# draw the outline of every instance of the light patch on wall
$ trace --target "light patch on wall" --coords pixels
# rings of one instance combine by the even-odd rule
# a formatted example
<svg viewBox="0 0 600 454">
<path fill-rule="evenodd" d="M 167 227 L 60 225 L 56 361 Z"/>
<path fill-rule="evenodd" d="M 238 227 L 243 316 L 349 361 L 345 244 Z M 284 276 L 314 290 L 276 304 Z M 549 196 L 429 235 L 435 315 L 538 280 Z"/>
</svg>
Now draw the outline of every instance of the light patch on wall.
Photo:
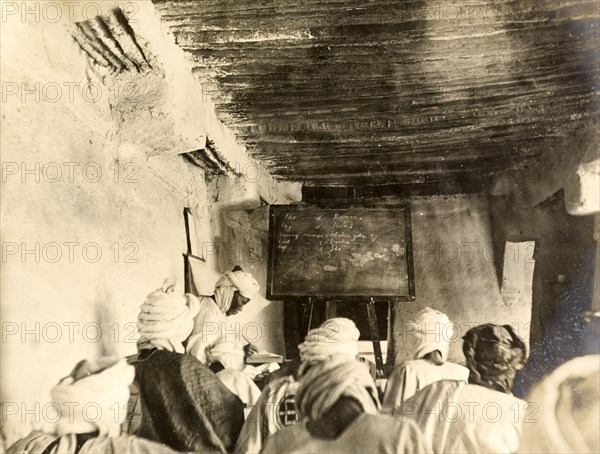
<svg viewBox="0 0 600 454">
<path fill-rule="evenodd" d="M 523 242 L 506 242 L 505 247 L 503 273 L 503 280 L 501 294 L 504 302 L 510 307 L 517 305 L 531 305 L 532 299 L 532 286 L 535 263 L 533 256 L 535 245 L 535 241 L 527 241 Z"/>
<path fill-rule="evenodd" d="M 593 161 L 579 165 L 576 172 L 569 177 L 565 185 L 565 205 L 568 213 L 572 215 L 587 215 L 600 212 L 600 158 Z"/>
</svg>

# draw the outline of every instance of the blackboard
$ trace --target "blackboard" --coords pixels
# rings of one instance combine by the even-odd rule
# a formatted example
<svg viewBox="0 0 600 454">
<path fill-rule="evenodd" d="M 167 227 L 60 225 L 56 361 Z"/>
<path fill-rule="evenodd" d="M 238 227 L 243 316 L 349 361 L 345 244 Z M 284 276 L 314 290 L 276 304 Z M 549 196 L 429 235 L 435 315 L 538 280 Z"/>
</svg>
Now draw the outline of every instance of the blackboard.
<svg viewBox="0 0 600 454">
<path fill-rule="evenodd" d="M 343 299 L 361 296 L 390 301 L 406 301 L 414 299 L 414 285 L 410 210 L 407 204 L 382 207 L 351 207 L 335 208 L 300 205 L 275 205 L 270 207 L 268 280 L 267 297 L 271 299 L 282 299 L 286 297 L 309 297 L 335 299 Z"/>
</svg>

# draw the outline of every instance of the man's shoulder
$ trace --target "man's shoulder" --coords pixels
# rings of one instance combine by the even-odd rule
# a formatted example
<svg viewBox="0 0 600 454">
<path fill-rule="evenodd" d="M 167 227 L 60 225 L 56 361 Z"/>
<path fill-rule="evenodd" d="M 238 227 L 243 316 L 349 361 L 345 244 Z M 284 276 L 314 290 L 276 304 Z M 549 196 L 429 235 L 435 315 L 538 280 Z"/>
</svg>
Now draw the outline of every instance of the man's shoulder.
<svg viewBox="0 0 600 454">
<path fill-rule="evenodd" d="M 463 393 L 467 396 L 475 396 L 485 402 L 492 402 L 496 404 L 509 406 L 515 403 L 524 404 L 527 402 L 511 394 L 506 393 L 475 384 L 469 384 L 465 386 Z"/>
<path fill-rule="evenodd" d="M 368 414 L 363 416 L 362 420 L 362 424 L 367 426 L 371 426 L 378 427 L 378 431 L 384 432 L 383 428 L 395 428 L 402 425 L 402 419 L 390 415 L 378 414 Z"/>
<path fill-rule="evenodd" d="M 290 375 L 282 377 L 279 377 L 272 380 L 265 386 L 264 391 L 276 392 L 284 388 L 297 388 L 298 382 Z"/>
<path fill-rule="evenodd" d="M 79 452 L 83 454 L 113 453 L 134 454 L 152 453 L 169 454 L 175 454 L 178 452 L 169 447 L 165 444 L 145 439 L 134 435 L 126 434 L 121 434 L 115 437 L 101 436 L 89 440 L 84 444 Z"/>
<path fill-rule="evenodd" d="M 10 454 L 20 454 L 27 452 L 34 454 L 41 453 L 52 443 L 57 439 L 54 435 L 38 430 L 34 430 L 23 438 L 17 441 L 8 448 L 7 453 Z"/>
<path fill-rule="evenodd" d="M 467 380 L 469 375 L 469 369 L 466 367 L 462 365 L 448 361 L 443 364 L 446 369 L 454 374 L 461 376 L 464 376 L 464 379 Z"/>
<path fill-rule="evenodd" d="M 151 372 L 154 378 L 158 375 L 165 375 L 169 377 L 186 377 L 202 375 L 209 375 L 214 376 L 213 372 L 192 355 L 188 354 L 184 354 L 166 350 L 155 350 L 146 357 L 143 356 L 136 360 L 131 362 L 139 372 L 145 373 L 145 371 Z"/>
<path fill-rule="evenodd" d="M 415 422 L 409 419 L 389 415 L 379 414 L 374 415 L 366 415 L 363 419 L 363 424 L 368 431 L 372 429 L 373 433 L 378 433 L 385 437 L 389 437 L 392 434 L 397 434 L 402 431 L 413 432 L 420 432 Z"/>
<path fill-rule="evenodd" d="M 289 426 L 283 428 L 270 436 L 267 441 L 263 452 L 270 453 L 280 452 L 285 447 L 290 452 L 294 451 L 295 447 L 304 446 L 312 440 L 312 438 L 306 429 L 303 422 L 299 422 L 299 423 Z"/>
</svg>

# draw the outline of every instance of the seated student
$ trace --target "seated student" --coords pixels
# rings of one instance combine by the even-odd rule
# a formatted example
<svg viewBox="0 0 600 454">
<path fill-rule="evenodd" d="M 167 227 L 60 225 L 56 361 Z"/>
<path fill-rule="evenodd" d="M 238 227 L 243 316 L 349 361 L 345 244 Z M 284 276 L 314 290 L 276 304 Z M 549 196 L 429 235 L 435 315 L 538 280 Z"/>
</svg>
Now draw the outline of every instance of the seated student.
<svg viewBox="0 0 600 454">
<path fill-rule="evenodd" d="M 334 318 L 326 321 L 318 328 L 312 330 L 307 334 L 303 343 L 299 345 L 300 360 L 292 362 L 296 367 L 288 370 L 288 375 L 276 379 L 268 383 L 264 389 L 258 401 L 246 419 L 238 440 L 235 452 L 239 454 L 258 453 L 268 437 L 284 427 L 295 424 L 298 420 L 295 404 L 295 397 L 298 386 L 297 379 L 313 365 L 336 358 L 343 358 L 347 360 L 354 360 L 357 356 L 359 351 L 358 344 L 360 333 L 352 321 L 345 318 Z"/>
<path fill-rule="evenodd" d="M 175 449 L 183 451 L 216 452 L 224 453 L 233 448 L 244 420 L 244 406 L 240 399 L 228 390 L 213 372 L 185 350 L 184 343 L 192 331 L 199 308 L 199 300 L 193 295 L 175 294 L 175 281 L 167 280 L 162 288 L 150 294 L 146 302 L 142 305 L 138 320 L 140 336 L 138 342 L 139 356 L 132 362 L 136 370 L 136 382 L 142 407 L 139 435 L 152 440 L 163 442 Z"/>
<path fill-rule="evenodd" d="M 450 340 L 453 336 L 453 329 L 447 315 L 428 307 L 418 313 L 414 321 L 407 327 L 412 329 L 405 337 L 407 342 L 411 343 L 413 359 L 405 362 L 395 367 L 387 383 L 383 399 L 384 412 L 391 413 L 395 407 L 399 407 L 403 402 L 428 385 L 438 380 L 458 380 L 467 382 L 469 375 L 469 371 L 466 367 L 446 361 L 448 356 Z"/>
<path fill-rule="evenodd" d="M 282 454 L 290 453 L 320 453 L 324 452 L 347 453 L 425 453 L 432 452 L 426 441 L 413 422 L 404 423 L 390 416 L 378 414 L 380 407 L 375 383 L 366 365 L 357 361 L 337 358 L 324 361 L 309 368 L 300 379 L 296 399 L 298 409 L 303 418 L 298 424 L 282 429 L 268 439 L 262 452 Z"/>
<path fill-rule="evenodd" d="M 235 344 L 240 351 L 245 351 L 246 355 L 259 351 L 255 346 L 248 344 L 244 347 L 238 343 L 239 331 L 228 321 L 229 317 L 242 311 L 244 306 L 250 302 L 257 294 L 259 290 L 259 285 L 252 275 L 243 271 L 238 265 L 232 271 L 226 273 L 216 282 L 214 295 L 199 297 L 199 312 L 195 319 L 193 329 L 188 341 L 186 351 L 197 358 L 202 364 L 208 365 L 206 356 L 209 349 L 221 342 L 230 342 Z"/>
<path fill-rule="evenodd" d="M 240 331 L 229 323 L 227 318 L 242 311 L 244 306 L 259 292 L 259 285 L 252 275 L 243 271 L 241 267 L 235 266 L 231 272 L 227 272 L 216 282 L 214 295 L 200 297 L 200 306 L 199 313 L 195 318 L 194 328 L 188 341 L 186 351 L 191 354 L 214 371 L 220 379 L 230 391 L 240 398 L 247 408 L 255 403 L 260 394 L 260 390 L 248 375 L 242 372 L 244 368 L 244 358 L 259 350 L 254 346 L 248 343 L 244 348 L 238 340 Z"/>
<path fill-rule="evenodd" d="M 38 431 L 34 431 L 11 446 L 7 452 L 11 454 L 78 454 L 92 453 L 96 454 L 129 453 L 173 453 L 177 452 L 164 445 L 143 439 L 132 435 L 120 434 L 120 424 L 125 415 L 123 409 L 129 397 L 129 386 L 134 378 L 135 371 L 124 359 L 116 362 L 108 358 L 102 358 L 94 362 L 85 360 L 78 363 L 70 375 L 60 381 L 51 391 L 52 403 L 59 412 L 56 416 L 58 420 L 53 434 Z M 84 408 L 94 408 L 88 413 Z"/>
<path fill-rule="evenodd" d="M 515 453 L 519 445 L 520 430 L 527 404 L 510 393 L 516 372 L 524 366 L 527 357 L 526 346 L 509 325 L 485 324 L 469 330 L 464 337 L 463 349 L 470 373 L 469 384 L 455 380 L 444 380 L 435 382 L 417 393 L 396 410 L 396 415 L 404 421 L 414 421 L 431 444 L 435 453 Z"/>
<path fill-rule="evenodd" d="M 267 438 L 286 426 L 297 424 L 298 416 L 295 406 L 295 399 L 298 383 L 295 376 L 290 375 L 275 380 L 268 383 L 248 415 L 241 430 L 234 452 L 238 454 L 259 454 Z"/>
<path fill-rule="evenodd" d="M 523 431 L 519 453 L 600 453 L 600 355 L 591 355 L 573 359 L 563 364 L 533 388 L 526 401 L 530 402 L 532 412 L 526 416 L 523 426 Z"/>
<path fill-rule="evenodd" d="M 231 342 L 220 342 L 207 351 L 207 361 L 210 365 L 211 370 L 213 370 L 224 385 L 233 393 L 246 405 L 245 414 L 249 413 L 251 409 L 256 403 L 261 395 L 261 391 L 248 374 L 244 372 L 245 365 L 244 360 L 244 352 Z"/>
</svg>

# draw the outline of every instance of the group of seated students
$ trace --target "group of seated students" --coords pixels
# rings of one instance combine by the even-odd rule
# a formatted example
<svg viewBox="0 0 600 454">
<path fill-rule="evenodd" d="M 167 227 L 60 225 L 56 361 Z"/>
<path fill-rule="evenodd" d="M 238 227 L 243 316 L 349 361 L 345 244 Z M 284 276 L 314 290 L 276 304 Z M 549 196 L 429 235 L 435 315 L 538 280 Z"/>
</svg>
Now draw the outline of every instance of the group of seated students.
<svg viewBox="0 0 600 454">
<path fill-rule="evenodd" d="M 417 314 L 407 341 L 413 354 L 412 359 L 394 367 L 384 391 L 377 388 L 372 368 L 359 355 L 359 331 L 351 320 L 334 317 L 308 333 L 299 347 L 300 357 L 271 374 L 261 392 L 254 382 L 252 370 L 243 361 L 255 348 L 224 340 L 222 330 L 227 328 L 227 316 L 237 313 L 259 290 L 254 277 L 236 268 L 217 281 L 214 295 L 203 297 L 176 293 L 173 281 L 166 281 L 163 287 L 148 295 L 138 317 L 139 334 L 138 353 L 134 358 L 83 360 L 51 392 L 52 400 L 61 410 L 54 433 L 34 431 L 8 448 L 9 454 L 161 453 L 184 452 L 215 453 L 477 453 L 600 452 L 600 355 L 581 357 L 565 363 L 536 386 L 525 401 L 510 393 L 516 372 L 523 367 L 528 357 L 526 345 L 509 325 L 486 324 L 470 329 L 462 339 L 466 367 L 447 361 L 451 336 L 431 333 L 450 324 L 447 316 L 428 307 Z M 137 390 L 141 409 L 138 423 L 122 430 L 132 384 Z M 101 411 L 92 419 L 83 410 L 91 403 Z"/>
</svg>

